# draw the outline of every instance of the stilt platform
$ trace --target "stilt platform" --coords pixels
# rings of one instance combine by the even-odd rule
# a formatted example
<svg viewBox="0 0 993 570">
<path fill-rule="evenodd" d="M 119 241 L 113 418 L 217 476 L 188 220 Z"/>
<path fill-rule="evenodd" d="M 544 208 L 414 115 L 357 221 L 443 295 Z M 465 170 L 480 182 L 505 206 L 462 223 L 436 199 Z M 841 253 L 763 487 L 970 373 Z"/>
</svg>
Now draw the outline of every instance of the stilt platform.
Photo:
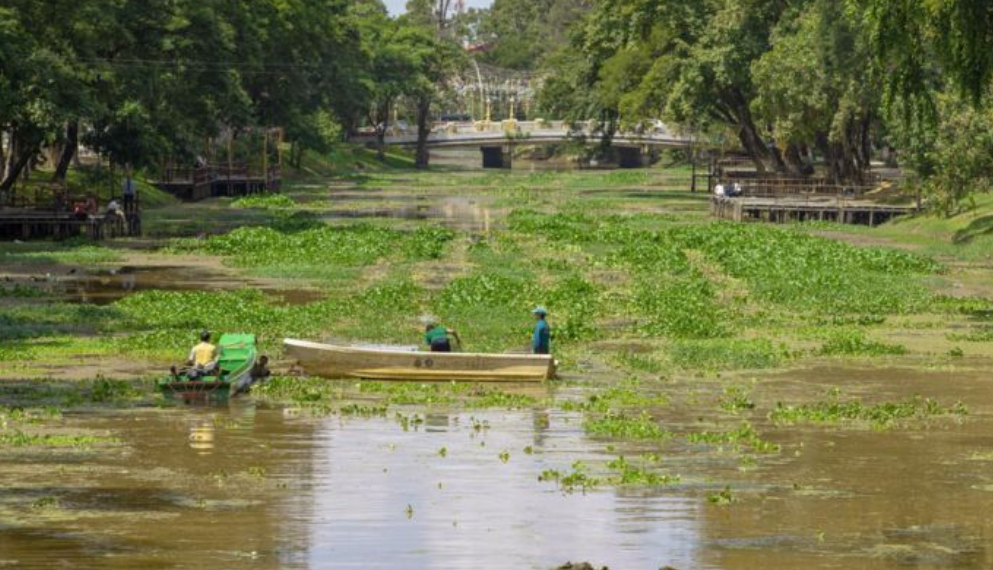
<svg viewBox="0 0 993 570">
<path fill-rule="evenodd" d="M 256 172 L 243 165 L 231 166 L 210 165 L 198 168 L 171 168 L 164 171 L 160 181 L 154 182 L 156 186 L 184 201 L 198 201 L 214 196 L 243 196 L 268 192 L 278 192 L 281 186 L 281 173 L 279 168 L 274 166 L 267 169 L 266 173 Z"/>
<path fill-rule="evenodd" d="M 140 208 L 137 199 L 127 203 L 119 214 L 103 213 L 80 215 L 63 208 L 27 207 L 0 206 L 0 240 L 17 240 L 24 241 L 44 239 L 60 240 L 83 236 L 94 240 L 141 235 L 142 229 Z M 123 204 L 123 199 L 118 198 L 118 202 Z"/>
<path fill-rule="evenodd" d="M 30 211 L 26 210 L 5 210 L 0 210 L 0 239 L 24 241 L 49 238 L 64 239 L 85 235 L 93 239 L 102 239 L 105 233 L 104 218 L 98 217 L 88 217 L 84 219 L 80 219 L 68 213 Z"/>
<path fill-rule="evenodd" d="M 711 215 L 717 218 L 741 222 L 746 221 L 760 221 L 776 223 L 815 221 L 828 221 L 846 224 L 875 226 L 889 221 L 897 217 L 917 212 L 918 208 L 914 205 L 885 204 L 862 198 L 853 198 L 837 196 L 793 195 L 771 197 L 756 197 L 750 196 L 728 197 L 711 196 Z"/>
</svg>

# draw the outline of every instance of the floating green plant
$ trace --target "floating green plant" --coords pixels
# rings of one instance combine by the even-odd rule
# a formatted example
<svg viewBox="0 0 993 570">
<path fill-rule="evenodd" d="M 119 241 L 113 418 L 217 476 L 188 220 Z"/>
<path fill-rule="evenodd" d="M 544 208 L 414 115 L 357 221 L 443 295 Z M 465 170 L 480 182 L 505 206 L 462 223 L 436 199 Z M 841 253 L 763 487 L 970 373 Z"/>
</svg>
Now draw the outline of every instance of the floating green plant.
<svg viewBox="0 0 993 570">
<path fill-rule="evenodd" d="M 642 412 L 639 416 L 630 416 L 613 413 L 609 413 L 603 416 L 587 420 L 584 425 L 586 432 L 592 436 L 622 439 L 643 440 L 663 440 L 672 437 L 672 433 L 662 428 L 658 421 L 646 412 Z"/>
<path fill-rule="evenodd" d="M 934 417 L 951 416 L 961 417 L 968 414 L 967 408 L 961 403 L 957 403 L 950 407 L 944 407 L 934 400 L 916 396 L 901 402 L 887 402 L 871 405 L 865 405 L 858 401 L 845 402 L 835 399 L 794 406 L 778 403 L 769 416 L 772 421 L 782 423 L 812 422 L 817 423 L 837 423 L 847 421 L 857 421 L 868 422 L 882 429 L 902 420 L 922 420 Z"/>
</svg>

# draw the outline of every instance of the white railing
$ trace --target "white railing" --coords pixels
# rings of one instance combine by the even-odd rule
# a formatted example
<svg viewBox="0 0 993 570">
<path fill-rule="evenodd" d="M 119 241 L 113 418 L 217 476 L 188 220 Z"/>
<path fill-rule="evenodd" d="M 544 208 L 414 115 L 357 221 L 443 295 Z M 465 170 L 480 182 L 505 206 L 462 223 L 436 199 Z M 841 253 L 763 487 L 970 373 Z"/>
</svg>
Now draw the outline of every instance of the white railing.
<svg viewBox="0 0 993 570">
<path fill-rule="evenodd" d="M 497 122 L 480 121 L 474 122 L 435 122 L 428 140 L 429 144 L 443 144 L 501 142 L 513 141 L 524 142 L 531 140 L 538 142 L 549 141 L 559 141 L 580 138 L 594 139 L 600 137 L 599 123 L 592 121 L 574 124 L 563 121 L 546 121 L 540 120 L 520 121 L 509 120 Z M 633 144 L 637 143 L 650 144 L 686 145 L 693 143 L 693 136 L 676 134 L 664 127 L 655 127 L 642 132 L 619 132 L 613 137 L 616 142 Z M 394 126 L 387 128 L 385 143 L 391 145 L 408 145 L 417 143 L 416 126 Z M 373 142 L 377 139 L 374 131 L 366 130 L 350 138 L 355 142 Z"/>
</svg>

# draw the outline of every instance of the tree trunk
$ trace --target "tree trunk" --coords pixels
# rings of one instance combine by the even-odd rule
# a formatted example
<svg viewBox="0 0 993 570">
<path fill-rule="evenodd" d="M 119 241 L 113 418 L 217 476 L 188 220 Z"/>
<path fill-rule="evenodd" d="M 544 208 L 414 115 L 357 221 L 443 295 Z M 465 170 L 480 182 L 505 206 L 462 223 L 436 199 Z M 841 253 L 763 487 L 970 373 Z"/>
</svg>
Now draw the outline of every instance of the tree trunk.
<svg viewBox="0 0 993 570">
<path fill-rule="evenodd" d="M 67 173 L 78 150 L 78 143 L 79 125 L 78 121 L 74 121 L 67 124 L 64 145 L 53 175 L 53 181 L 62 182 L 66 180 Z"/>
<path fill-rule="evenodd" d="M 15 160 L 12 155 L 6 176 L 0 184 L 0 191 L 7 193 L 11 191 L 19 178 L 25 171 L 29 163 L 32 159 L 36 151 L 34 149 L 22 152 Z"/>
<path fill-rule="evenodd" d="M 755 125 L 748 102 L 737 90 L 728 93 L 726 97 L 729 109 L 734 116 L 738 126 L 738 136 L 743 147 L 752 159 L 759 173 L 767 173 L 770 168 L 776 172 L 785 172 L 786 167 L 779 153 L 770 151 Z"/>
<path fill-rule="evenodd" d="M 807 165 L 804 161 L 802 156 L 800 147 L 794 143 L 790 143 L 787 147 L 783 155 L 784 162 L 786 167 L 786 171 L 790 176 L 797 177 L 805 177 L 810 173 Z"/>
<path fill-rule="evenodd" d="M 378 105 L 374 116 L 376 137 L 377 153 L 378 161 L 385 162 L 385 154 L 386 145 L 385 141 L 392 104 L 390 101 L 386 101 Z"/>
<path fill-rule="evenodd" d="M 756 138 L 753 131 L 743 125 L 739 126 L 738 135 L 743 148 L 752 160 L 756 168 L 759 173 L 766 173 L 768 170 L 764 157 L 768 154 L 762 143 L 756 144 Z"/>
<path fill-rule="evenodd" d="M 0 181 L 6 180 L 8 172 L 10 173 L 16 160 L 17 150 L 17 143 L 15 133 L 12 129 L 9 134 L 8 149 L 6 156 L 6 161 L 3 168 L 3 176 L 0 176 Z"/>
<path fill-rule="evenodd" d="M 430 118 L 431 96 L 425 96 L 418 99 L 417 104 L 417 139 L 415 165 L 418 169 L 427 169 L 430 161 L 427 144 L 430 133 Z"/>
</svg>

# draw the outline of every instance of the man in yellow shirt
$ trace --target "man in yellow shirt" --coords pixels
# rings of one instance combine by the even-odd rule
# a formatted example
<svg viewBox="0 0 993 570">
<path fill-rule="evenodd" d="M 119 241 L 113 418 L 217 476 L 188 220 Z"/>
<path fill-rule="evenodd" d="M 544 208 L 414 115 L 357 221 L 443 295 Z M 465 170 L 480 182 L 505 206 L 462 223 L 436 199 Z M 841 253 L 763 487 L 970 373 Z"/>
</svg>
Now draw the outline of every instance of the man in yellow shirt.
<svg viewBox="0 0 993 570">
<path fill-rule="evenodd" d="M 192 348 L 188 360 L 187 365 L 191 367 L 189 374 L 190 380 L 195 380 L 204 376 L 209 376 L 217 372 L 219 357 L 219 351 L 217 347 L 210 343 L 211 335 L 210 331 L 203 331 L 200 336 L 201 342 Z"/>
</svg>

